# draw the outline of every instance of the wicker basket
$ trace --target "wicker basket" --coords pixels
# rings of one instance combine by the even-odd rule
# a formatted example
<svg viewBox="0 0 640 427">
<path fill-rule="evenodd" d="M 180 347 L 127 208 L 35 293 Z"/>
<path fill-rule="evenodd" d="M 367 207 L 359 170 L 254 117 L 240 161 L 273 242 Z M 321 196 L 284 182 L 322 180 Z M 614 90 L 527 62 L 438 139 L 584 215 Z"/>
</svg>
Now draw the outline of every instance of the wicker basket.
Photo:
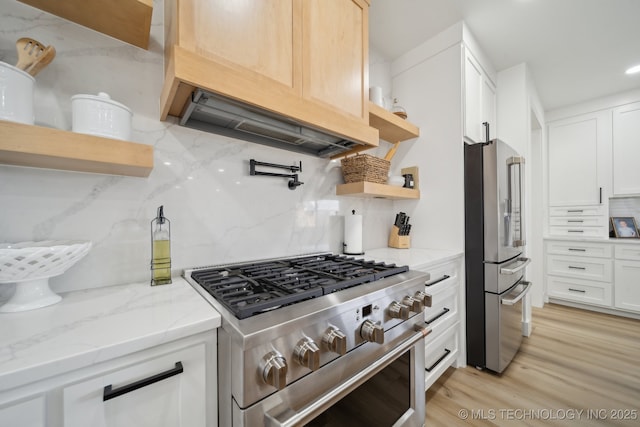
<svg viewBox="0 0 640 427">
<path fill-rule="evenodd" d="M 379 158 L 366 154 L 357 154 L 356 156 L 350 157 L 346 157 L 341 160 L 342 171 L 345 183 L 359 182 L 364 181 L 383 184 L 387 182 L 390 165 L 390 161 Z"/>
</svg>

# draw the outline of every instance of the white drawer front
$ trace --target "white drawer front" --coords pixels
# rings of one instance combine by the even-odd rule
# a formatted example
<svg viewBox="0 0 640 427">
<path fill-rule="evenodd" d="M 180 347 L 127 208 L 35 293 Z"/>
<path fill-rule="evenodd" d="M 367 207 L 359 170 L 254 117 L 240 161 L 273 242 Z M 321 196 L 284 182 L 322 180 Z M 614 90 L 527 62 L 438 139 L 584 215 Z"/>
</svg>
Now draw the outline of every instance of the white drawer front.
<svg viewBox="0 0 640 427">
<path fill-rule="evenodd" d="M 590 237 L 594 238 L 603 237 L 601 238 L 608 237 L 608 231 L 607 227 L 601 226 L 596 227 L 572 226 L 549 226 L 549 235 L 552 236 L 572 237 L 575 238 Z"/>
<path fill-rule="evenodd" d="M 609 282 L 612 282 L 612 261 L 609 259 L 603 259 L 583 257 L 574 257 L 555 255 L 548 255 L 547 260 L 547 273 L 562 276 Z"/>
<path fill-rule="evenodd" d="M 615 245 L 615 258 L 625 260 L 640 260 L 640 244 L 623 244 L 619 245 Z"/>
<path fill-rule="evenodd" d="M 577 242 L 561 241 L 547 241 L 546 248 L 548 254 L 566 255 L 573 256 L 599 257 L 604 258 L 612 258 L 613 248 L 611 244 L 601 243 L 594 243 L 575 241 Z"/>
<path fill-rule="evenodd" d="M 425 389 L 428 389 L 439 377 L 446 369 L 454 363 L 457 357 L 459 349 L 458 345 L 459 341 L 459 322 L 456 323 L 443 332 L 437 335 L 430 334 L 426 339 L 425 344 Z"/>
<path fill-rule="evenodd" d="M 603 206 L 567 206 L 563 207 L 549 207 L 549 216 L 569 216 L 573 217 L 590 216 L 603 216 Z"/>
<path fill-rule="evenodd" d="M 426 326 L 434 330 L 442 327 L 441 324 L 445 324 L 451 318 L 458 319 L 458 308 L 457 287 L 450 287 L 436 293 L 432 293 L 429 288 L 425 288 L 425 293 L 431 296 L 431 307 L 425 307 L 425 311 L 424 313 Z"/>
<path fill-rule="evenodd" d="M 552 226 L 575 227 L 593 227 L 598 226 L 602 227 L 607 225 L 604 217 L 596 216 L 591 216 L 589 217 L 549 217 L 549 224 Z"/>
<path fill-rule="evenodd" d="M 612 287 L 610 283 L 598 282 L 568 278 L 548 276 L 548 287 L 549 297 L 559 298 L 576 302 L 610 307 L 612 304 Z"/>
<path fill-rule="evenodd" d="M 425 284 L 426 289 L 430 293 L 440 292 L 440 290 L 446 288 L 459 285 L 459 272 L 456 261 L 447 263 L 432 267 L 427 270 L 430 275 L 430 279 Z"/>
</svg>

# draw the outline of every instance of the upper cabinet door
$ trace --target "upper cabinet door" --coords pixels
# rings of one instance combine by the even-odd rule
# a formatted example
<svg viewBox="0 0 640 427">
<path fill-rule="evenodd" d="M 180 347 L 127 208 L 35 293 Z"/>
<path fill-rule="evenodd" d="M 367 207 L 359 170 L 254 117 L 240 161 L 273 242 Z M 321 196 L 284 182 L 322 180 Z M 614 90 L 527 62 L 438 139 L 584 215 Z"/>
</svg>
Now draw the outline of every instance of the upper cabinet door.
<svg viewBox="0 0 640 427">
<path fill-rule="evenodd" d="M 610 146 L 611 124 L 611 116 L 606 112 L 596 112 L 554 122 L 549 125 L 548 146 L 549 206 L 586 205 L 601 205 L 608 196 L 606 190 L 606 182 L 608 151 Z"/>
<path fill-rule="evenodd" d="M 235 69 L 240 74 L 254 74 L 252 78 L 264 77 L 271 83 L 279 83 L 288 88 L 294 88 L 294 71 L 295 51 L 299 44 L 299 36 L 294 33 L 294 0 L 273 0 L 251 1 L 223 0 L 209 0 L 205 1 L 183 1 L 180 16 L 180 46 L 202 56 Z"/>
<path fill-rule="evenodd" d="M 496 123 L 496 90 L 494 85 L 489 79 L 478 62 L 469 51 L 465 47 L 464 80 L 464 135 L 467 142 L 472 142 L 477 143 L 486 141 L 486 132 L 483 122 L 489 123 L 490 131 L 489 139 L 495 139 Z"/>
<path fill-rule="evenodd" d="M 368 44 L 368 4 L 362 0 L 306 0 L 302 2 L 303 14 L 302 24 L 303 38 L 302 46 L 303 97 L 323 103 L 364 120 L 368 120 Z"/>
<path fill-rule="evenodd" d="M 619 196 L 640 195 L 640 168 L 638 162 L 640 158 L 640 102 L 627 105 L 613 109 L 613 194 Z"/>
</svg>

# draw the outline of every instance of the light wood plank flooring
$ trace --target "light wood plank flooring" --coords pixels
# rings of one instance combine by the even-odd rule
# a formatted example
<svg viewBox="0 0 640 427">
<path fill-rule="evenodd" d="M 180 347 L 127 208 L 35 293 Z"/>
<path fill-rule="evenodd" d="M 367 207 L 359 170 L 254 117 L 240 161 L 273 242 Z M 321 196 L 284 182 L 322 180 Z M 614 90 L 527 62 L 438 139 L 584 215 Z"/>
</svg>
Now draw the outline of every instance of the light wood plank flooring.
<svg viewBox="0 0 640 427">
<path fill-rule="evenodd" d="M 471 367 L 460 369 L 449 369 L 427 392 L 426 426 L 469 426 L 602 426 L 607 425 L 640 426 L 640 321 L 552 304 L 548 304 L 542 309 L 534 309 L 532 314 L 533 332 L 529 338 L 525 338 L 522 347 L 508 368 L 500 376 Z M 461 415 L 468 414 L 468 419 L 462 420 Z M 628 419 L 616 421 L 616 416 Z"/>
</svg>

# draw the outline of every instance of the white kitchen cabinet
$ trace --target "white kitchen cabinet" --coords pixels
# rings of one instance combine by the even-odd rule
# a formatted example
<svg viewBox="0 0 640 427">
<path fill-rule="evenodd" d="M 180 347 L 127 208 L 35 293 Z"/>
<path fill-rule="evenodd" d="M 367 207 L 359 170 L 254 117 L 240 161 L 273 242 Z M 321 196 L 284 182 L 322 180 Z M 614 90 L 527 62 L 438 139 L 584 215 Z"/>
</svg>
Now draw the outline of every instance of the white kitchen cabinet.
<svg viewBox="0 0 640 427">
<path fill-rule="evenodd" d="M 11 402 L 4 405 L 0 405 L 0 425 L 8 427 L 44 427 L 48 425 L 45 418 L 46 412 L 44 395 L 39 396 L 26 399 L 28 400 L 21 399 L 16 402 Z"/>
<path fill-rule="evenodd" d="M 432 386 L 447 368 L 457 363 L 462 343 L 461 338 L 461 305 L 460 288 L 461 284 L 460 271 L 460 257 L 450 261 L 428 267 L 422 270 L 430 273 L 430 279 L 425 285 L 425 293 L 429 296 L 430 302 L 424 311 L 425 325 L 432 332 L 425 338 L 425 390 Z"/>
<path fill-rule="evenodd" d="M 608 153 L 611 141 L 611 118 L 610 113 L 604 111 L 586 114 L 550 123 L 548 130 L 548 184 L 549 206 L 595 206 L 603 204 L 604 199 L 608 197 L 607 187 L 608 171 L 607 161 L 610 157 Z"/>
<path fill-rule="evenodd" d="M 105 427 L 120 426 L 153 427 L 164 426 L 207 427 L 217 425 L 216 332 L 212 330 L 76 370 L 68 371 L 55 377 L 40 380 L 0 393 L 0 427 L 19 427 L 62 426 L 67 427 Z M 116 393 L 130 386 L 133 390 L 104 401 L 107 385 Z"/>
<path fill-rule="evenodd" d="M 496 89 L 495 85 L 484 71 L 479 63 L 469 50 L 465 47 L 464 78 L 464 136 L 467 141 L 477 143 L 486 141 L 486 132 L 483 123 L 485 122 L 489 123 L 490 139 L 495 138 L 496 116 Z"/>
<path fill-rule="evenodd" d="M 64 423 L 65 427 L 83 427 L 89 425 L 95 427 L 135 426 L 140 427 L 203 427 L 207 425 L 205 408 L 208 403 L 206 392 L 206 351 L 204 343 L 196 346 L 177 351 L 111 372 L 102 373 L 84 381 L 63 388 Z"/>
<path fill-rule="evenodd" d="M 640 195 L 640 167 L 638 167 L 638 161 L 640 158 L 640 102 L 638 102 L 618 107 L 613 109 L 613 133 L 612 148 L 613 162 L 612 166 L 613 176 L 613 195 L 620 196 Z"/>
<path fill-rule="evenodd" d="M 615 307 L 620 309 L 633 311 L 640 313 L 640 261 L 619 260 L 615 259 Z"/>
<path fill-rule="evenodd" d="M 615 247 L 615 264 L 614 268 L 615 282 L 614 288 L 615 296 L 614 304 L 616 308 L 640 313 L 640 244 L 617 244 Z"/>
<path fill-rule="evenodd" d="M 548 296 L 555 299 L 596 306 L 613 307 L 613 263 L 612 258 L 613 248 L 611 244 L 595 242 L 556 240 L 548 240 L 545 245 L 547 290 Z"/>
</svg>

